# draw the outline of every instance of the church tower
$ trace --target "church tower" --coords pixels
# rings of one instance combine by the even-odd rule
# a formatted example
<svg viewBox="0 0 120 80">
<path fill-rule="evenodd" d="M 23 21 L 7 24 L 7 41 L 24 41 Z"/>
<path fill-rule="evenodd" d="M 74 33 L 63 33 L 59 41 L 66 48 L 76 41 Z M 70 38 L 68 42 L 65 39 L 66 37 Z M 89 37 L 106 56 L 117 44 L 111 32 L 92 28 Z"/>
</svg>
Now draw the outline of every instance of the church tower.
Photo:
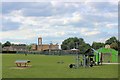
<svg viewBox="0 0 120 80">
<path fill-rule="evenodd" d="M 42 37 L 39 37 L 38 40 L 38 50 L 42 51 Z"/>
<path fill-rule="evenodd" d="M 38 45 L 42 45 L 42 37 L 39 37 L 38 40 Z"/>
</svg>

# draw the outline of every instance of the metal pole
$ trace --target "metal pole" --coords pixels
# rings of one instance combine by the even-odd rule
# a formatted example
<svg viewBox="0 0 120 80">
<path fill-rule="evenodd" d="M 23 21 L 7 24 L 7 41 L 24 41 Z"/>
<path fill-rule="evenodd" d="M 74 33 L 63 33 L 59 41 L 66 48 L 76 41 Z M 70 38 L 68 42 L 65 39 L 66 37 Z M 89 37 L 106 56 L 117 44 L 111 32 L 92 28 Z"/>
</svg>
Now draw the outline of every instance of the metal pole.
<svg viewBox="0 0 120 80">
<path fill-rule="evenodd" d="M 79 56 L 77 50 L 76 51 L 77 55 L 77 69 L 79 66 Z M 77 48 L 78 50 L 78 42 L 76 42 L 76 50 Z"/>
<path fill-rule="evenodd" d="M 76 61 L 77 59 L 77 69 L 79 66 L 79 56 L 77 52 L 76 51 L 77 56 Z"/>
<path fill-rule="evenodd" d="M 86 58 L 84 54 L 84 62 L 83 66 L 86 67 Z"/>
<path fill-rule="evenodd" d="M 78 68 L 78 57 L 76 52 L 76 68 Z"/>
<path fill-rule="evenodd" d="M 99 52 L 98 54 L 98 66 L 99 64 Z"/>
</svg>

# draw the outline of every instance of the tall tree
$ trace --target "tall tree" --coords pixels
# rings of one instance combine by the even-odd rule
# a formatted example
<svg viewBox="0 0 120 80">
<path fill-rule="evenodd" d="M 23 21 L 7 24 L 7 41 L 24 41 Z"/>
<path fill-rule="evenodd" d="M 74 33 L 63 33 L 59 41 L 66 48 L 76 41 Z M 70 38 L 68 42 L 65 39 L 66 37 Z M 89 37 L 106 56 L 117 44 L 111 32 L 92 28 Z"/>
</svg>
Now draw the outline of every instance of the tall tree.
<svg viewBox="0 0 120 80">
<path fill-rule="evenodd" d="M 6 41 L 3 45 L 3 47 L 10 46 L 11 46 L 11 43 L 8 41 Z"/>
<path fill-rule="evenodd" d="M 76 48 L 76 46 L 80 45 L 78 44 L 83 44 L 84 42 L 82 38 L 81 38 L 73 37 L 75 38 L 71 38 L 65 39 L 62 43 L 61 48 L 64 50 L 73 49 L 71 48 Z"/>
<path fill-rule="evenodd" d="M 2 43 L 0 41 L 0 52 L 2 52 Z"/>
<path fill-rule="evenodd" d="M 89 47 L 90 49 L 90 45 L 84 42 L 84 39 L 75 37 L 73 38 L 74 37 L 66 39 L 62 42 L 61 48 L 64 50 L 69 50 L 74 48 L 79 49 L 81 53 L 84 53 Z"/>
<path fill-rule="evenodd" d="M 92 48 L 97 49 L 101 48 L 105 46 L 105 44 L 100 42 L 93 42 L 92 44 Z"/>
<path fill-rule="evenodd" d="M 118 44 L 114 42 L 109 46 L 113 49 L 118 50 Z"/>
<path fill-rule="evenodd" d="M 116 49 L 114 50 L 118 50 L 119 46 L 118 46 L 120 42 L 118 39 L 117 41 L 117 38 L 113 36 L 114 37 L 112 37 L 105 41 L 105 44 L 109 44 L 111 48 Z"/>
<path fill-rule="evenodd" d="M 88 44 L 86 43 L 79 45 L 80 54 L 81 53 L 85 53 L 86 51 L 87 50 L 92 47 Z"/>
<path fill-rule="evenodd" d="M 0 41 L 0 46 L 2 46 L 2 43 Z"/>
<path fill-rule="evenodd" d="M 114 37 L 112 37 L 105 41 L 105 44 L 109 44 L 109 45 L 113 43 L 118 43 L 118 39 L 117 41 L 116 37 L 112 36 Z"/>
</svg>

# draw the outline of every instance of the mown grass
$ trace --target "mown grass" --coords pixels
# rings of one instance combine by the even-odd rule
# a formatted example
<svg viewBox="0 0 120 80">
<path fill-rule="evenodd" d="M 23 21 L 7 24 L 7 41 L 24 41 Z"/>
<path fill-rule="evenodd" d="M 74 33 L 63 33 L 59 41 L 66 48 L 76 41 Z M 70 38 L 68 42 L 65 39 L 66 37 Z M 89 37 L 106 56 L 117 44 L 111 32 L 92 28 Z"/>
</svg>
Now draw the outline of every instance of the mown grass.
<svg viewBox="0 0 120 80">
<path fill-rule="evenodd" d="M 118 76 L 118 65 L 109 65 L 95 66 L 86 68 L 82 67 L 81 67 L 78 69 L 71 69 L 67 66 L 71 63 L 74 63 L 75 61 L 75 56 L 60 56 L 44 55 L 27 55 L 27 56 L 19 54 L 3 54 L 2 57 L 2 77 L 5 78 L 117 78 Z M 17 60 L 22 60 L 20 59 L 31 60 L 31 65 L 33 65 L 29 68 L 25 69 L 11 69 L 12 67 L 16 67 L 15 63 L 13 63 Z M 62 64 L 58 63 L 56 63 L 60 61 L 64 61 L 64 63 Z"/>
</svg>

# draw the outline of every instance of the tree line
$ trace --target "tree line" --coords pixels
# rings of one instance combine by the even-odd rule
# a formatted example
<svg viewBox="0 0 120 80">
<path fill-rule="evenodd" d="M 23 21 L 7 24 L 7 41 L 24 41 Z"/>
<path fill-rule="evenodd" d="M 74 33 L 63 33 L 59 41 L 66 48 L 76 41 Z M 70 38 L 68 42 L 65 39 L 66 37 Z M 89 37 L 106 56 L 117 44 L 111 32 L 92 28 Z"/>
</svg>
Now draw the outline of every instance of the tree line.
<svg viewBox="0 0 120 80">
<path fill-rule="evenodd" d="M 101 42 L 93 42 L 91 46 L 90 44 L 85 42 L 83 38 L 72 37 L 64 40 L 65 41 L 63 41 L 61 46 L 62 50 L 69 50 L 74 48 L 79 49 L 81 53 L 85 52 L 87 49 L 92 48 L 96 49 L 96 50 L 105 46 L 106 45 L 110 45 L 111 48 L 117 50 L 119 50 L 118 44 L 120 44 L 120 43 L 119 39 L 118 41 L 117 38 L 113 36 L 114 37 L 112 37 L 105 41 L 105 43 Z"/>
<path fill-rule="evenodd" d="M 26 44 L 16 44 L 9 42 L 11 41 L 6 41 L 6 42 L 2 44 L 0 41 L 0 46 L 4 47 L 15 46 L 26 46 Z"/>
<path fill-rule="evenodd" d="M 113 36 L 114 37 L 112 37 L 105 41 L 105 43 L 99 42 L 93 42 L 91 46 L 90 44 L 85 42 L 83 38 L 74 37 L 68 38 L 63 41 L 61 45 L 61 49 L 64 50 L 69 50 L 74 48 L 79 49 L 81 53 L 85 52 L 87 49 L 92 48 L 96 49 L 96 50 L 105 46 L 106 45 L 110 45 L 111 48 L 116 50 L 120 50 L 120 46 L 119 48 L 118 46 L 120 43 L 119 39 L 118 41 L 117 38 Z M 31 46 L 32 45 L 20 44 L 13 44 L 12 42 L 12 44 L 8 41 L 6 41 L 6 42 L 2 44 L 0 41 L 0 46 L 4 47 L 9 46 L 15 46 L 13 45 L 18 46 L 27 46 L 30 50 Z"/>
</svg>

